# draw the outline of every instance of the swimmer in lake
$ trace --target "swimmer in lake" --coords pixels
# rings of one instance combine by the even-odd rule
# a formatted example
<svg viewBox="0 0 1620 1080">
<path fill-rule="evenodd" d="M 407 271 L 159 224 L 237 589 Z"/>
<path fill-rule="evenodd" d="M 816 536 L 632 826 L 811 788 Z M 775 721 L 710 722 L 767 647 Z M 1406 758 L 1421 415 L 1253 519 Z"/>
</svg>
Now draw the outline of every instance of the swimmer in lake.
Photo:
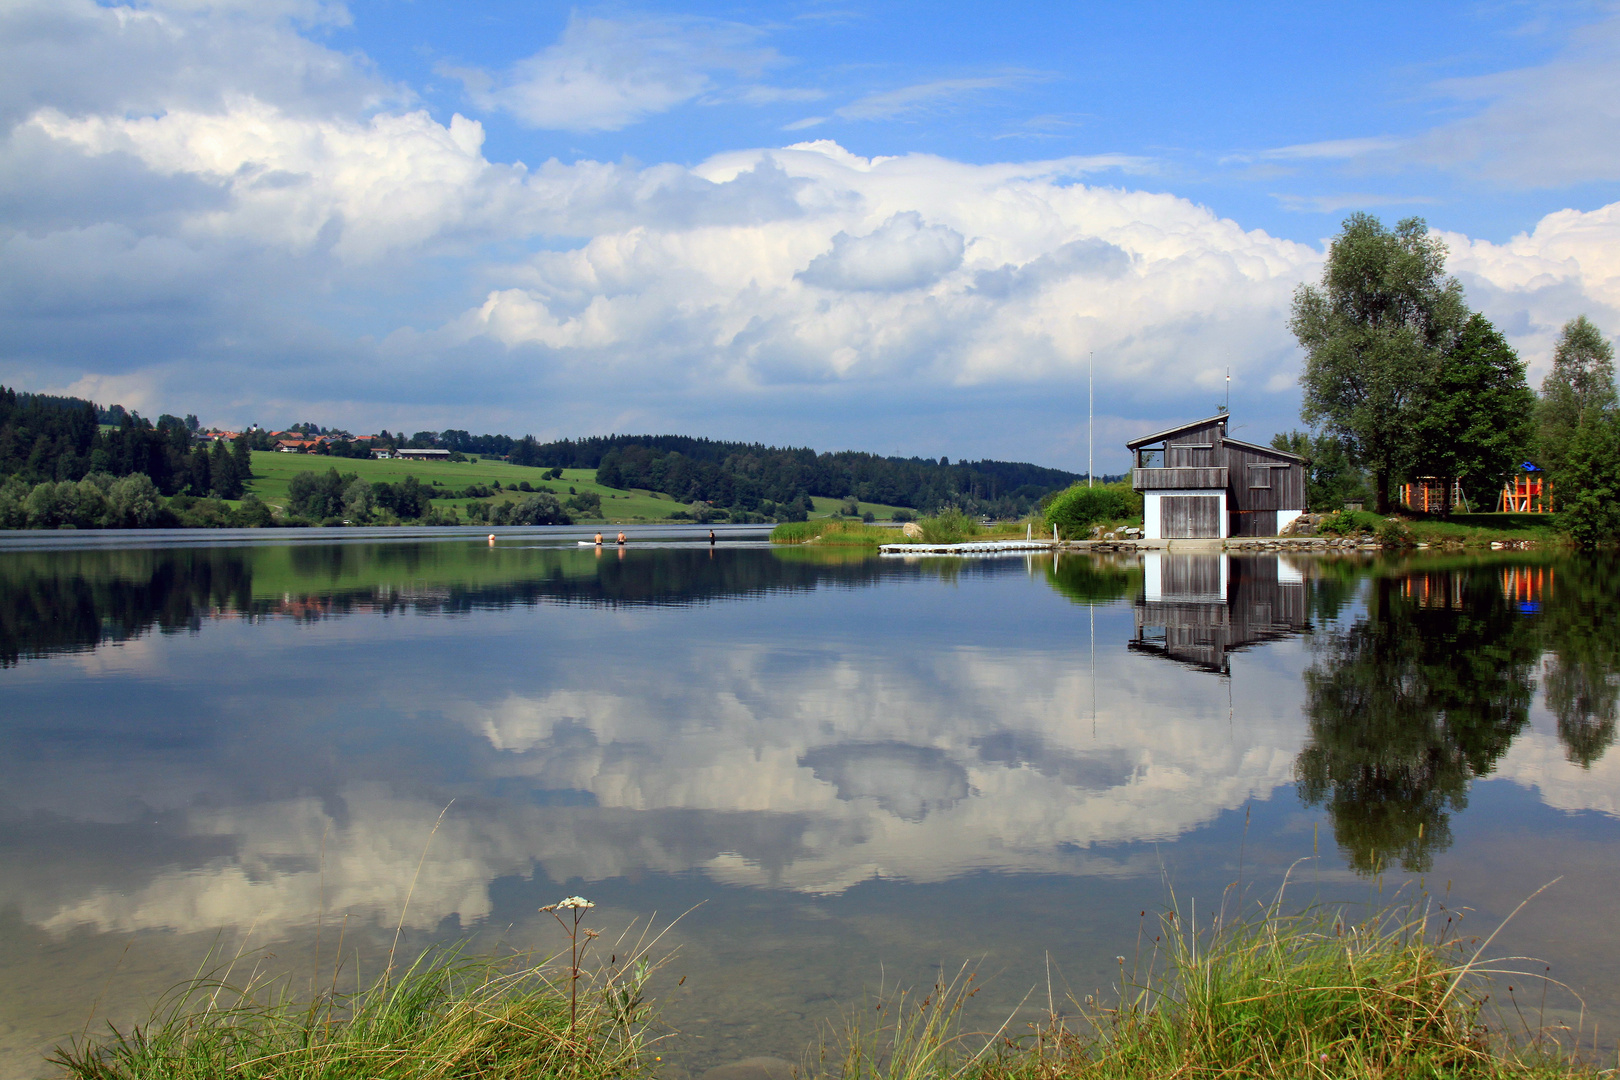
<svg viewBox="0 0 1620 1080">
<path fill-rule="evenodd" d="M 603 535 L 598 531 L 595 535 L 594 542 L 596 546 L 601 546 L 603 543 Z"/>
<path fill-rule="evenodd" d="M 711 529 L 708 536 L 708 540 L 711 547 L 715 546 L 716 540 L 715 532 Z"/>
<path fill-rule="evenodd" d="M 621 547 L 625 545 L 627 540 L 625 535 L 621 530 L 617 536 L 617 542 Z"/>
</svg>

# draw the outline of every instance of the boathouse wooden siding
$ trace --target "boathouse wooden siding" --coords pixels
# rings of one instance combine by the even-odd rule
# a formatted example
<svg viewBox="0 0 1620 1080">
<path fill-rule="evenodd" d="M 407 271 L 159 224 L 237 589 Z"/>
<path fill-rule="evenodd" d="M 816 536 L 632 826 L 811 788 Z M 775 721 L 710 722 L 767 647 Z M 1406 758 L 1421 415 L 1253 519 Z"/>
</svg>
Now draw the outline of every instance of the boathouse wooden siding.
<svg viewBox="0 0 1620 1080">
<path fill-rule="evenodd" d="M 1226 438 L 1224 445 L 1230 479 L 1228 484 L 1229 534 L 1235 536 L 1272 536 L 1278 533 L 1278 510 L 1298 510 L 1306 507 L 1304 471 L 1297 458 L 1269 448 Z"/>
<path fill-rule="evenodd" d="M 1126 443 L 1134 455 L 1133 486 L 1140 491 L 1156 493 L 1159 535 L 1167 539 L 1211 537 L 1227 536 L 1269 536 L 1278 534 L 1280 511 L 1290 516 L 1307 508 L 1303 459 L 1283 451 L 1230 438 L 1226 433 L 1229 418 L 1223 414 Z M 1221 522 L 1219 504 L 1224 497 L 1227 518 Z"/>
<path fill-rule="evenodd" d="M 1168 468 L 1218 468 L 1225 464 L 1219 453 L 1225 430 L 1225 419 L 1221 418 L 1188 426 L 1165 440 L 1166 456 L 1164 466 Z"/>
<path fill-rule="evenodd" d="M 1167 468 L 1156 472 L 1153 478 L 1153 488 L 1157 490 L 1194 490 L 1225 489 L 1228 483 L 1228 470 L 1224 468 Z"/>
<path fill-rule="evenodd" d="M 1162 537 L 1173 539 L 1203 538 L 1219 535 L 1220 500 L 1218 496 L 1206 494 L 1163 496 L 1160 507 Z"/>
</svg>

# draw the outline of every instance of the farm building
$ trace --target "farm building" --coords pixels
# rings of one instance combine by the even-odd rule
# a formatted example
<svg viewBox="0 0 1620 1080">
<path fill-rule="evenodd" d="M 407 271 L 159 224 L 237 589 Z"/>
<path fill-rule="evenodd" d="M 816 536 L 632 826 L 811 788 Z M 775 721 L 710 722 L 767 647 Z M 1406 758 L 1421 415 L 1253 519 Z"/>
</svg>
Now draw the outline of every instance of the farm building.
<svg viewBox="0 0 1620 1080">
<path fill-rule="evenodd" d="M 423 449 L 401 448 L 394 451 L 394 456 L 399 459 L 416 460 L 437 460 L 446 461 L 450 459 L 451 451 L 439 449 Z"/>
<path fill-rule="evenodd" d="M 1228 437 L 1228 415 L 1219 415 L 1139 438 L 1126 444 L 1133 454 L 1133 486 L 1144 496 L 1144 536 L 1149 539 L 1215 538 L 1276 535 L 1305 510 L 1304 459 L 1286 452 Z"/>
</svg>

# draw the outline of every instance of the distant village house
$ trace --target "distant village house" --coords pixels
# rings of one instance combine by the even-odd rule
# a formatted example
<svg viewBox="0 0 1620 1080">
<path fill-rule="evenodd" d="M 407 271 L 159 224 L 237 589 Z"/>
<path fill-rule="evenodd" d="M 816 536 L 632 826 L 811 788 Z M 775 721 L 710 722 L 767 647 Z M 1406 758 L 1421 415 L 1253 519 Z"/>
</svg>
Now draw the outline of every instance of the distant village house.
<svg viewBox="0 0 1620 1080">
<path fill-rule="evenodd" d="M 448 461 L 451 456 L 451 451 L 440 449 L 423 449 L 401 448 L 394 451 L 394 456 L 399 459 L 416 460 L 435 460 Z"/>
<path fill-rule="evenodd" d="M 279 452 L 300 453 L 312 452 L 319 443 L 320 439 L 308 438 L 289 437 L 277 439 L 274 443 L 274 449 Z"/>
<path fill-rule="evenodd" d="M 1226 538 L 1232 536 L 1274 536 L 1305 511 L 1304 460 L 1296 455 L 1231 438 L 1227 433 L 1229 416 L 1221 414 L 1127 442 L 1134 458 L 1133 485 L 1144 496 L 1144 536 L 1148 539 Z"/>
</svg>

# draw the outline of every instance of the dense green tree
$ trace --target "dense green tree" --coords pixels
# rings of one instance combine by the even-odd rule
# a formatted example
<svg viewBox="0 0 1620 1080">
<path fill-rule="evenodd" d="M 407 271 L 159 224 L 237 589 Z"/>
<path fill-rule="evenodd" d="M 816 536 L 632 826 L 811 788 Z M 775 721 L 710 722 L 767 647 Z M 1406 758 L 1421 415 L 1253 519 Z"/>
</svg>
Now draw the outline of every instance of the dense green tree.
<svg viewBox="0 0 1620 1080">
<path fill-rule="evenodd" d="M 134 473 L 114 481 L 108 493 L 119 527 L 142 528 L 158 524 L 162 519 L 164 512 L 160 494 L 150 478 L 143 473 Z"/>
<path fill-rule="evenodd" d="M 258 528 L 271 527 L 274 523 L 274 516 L 268 505 L 251 493 L 247 493 L 237 511 L 235 524 L 239 527 Z"/>
<path fill-rule="evenodd" d="M 1576 433 L 1584 417 L 1591 411 L 1612 411 L 1617 405 L 1613 349 L 1594 325 L 1583 314 L 1565 324 L 1555 347 L 1553 366 L 1543 381 L 1536 413 L 1536 461 L 1553 477 L 1555 485 L 1562 481 Z"/>
<path fill-rule="evenodd" d="M 570 496 L 566 503 L 567 509 L 586 517 L 602 517 L 601 496 L 594 492 L 586 492 Z"/>
<path fill-rule="evenodd" d="M 341 476 L 334 467 L 323 474 L 307 471 L 296 474 L 288 484 L 288 507 L 292 513 L 318 521 L 341 516 L 343 512 L 345 488 L 355 479 L 354 475 Z"/>
<path fill-rule="evenodd" d="M 28 484 L 20 477 L 13 476 L 0 483 L 0 529 L 21 529 L 27 527 L 27 517 L 26 502 L 30 489 Z"/>
<path fill-rule="evenodd" d="M 1377 511 L 1388 512 L 1391 483 L 1410 465 L 1413 447 L 1412 430 L 1446 351 L 1466 318 L 1460 285 L 1444 273 L 1447 250 L 1440 238 L 1430 236 L 1421 218 L 1407 218 L 1390 231 L 1374 216 L 1358 212 L 1346 220 L 1330 248 L 1319 289 L 1303 284 L 1295 293 L 1290 326 L 1307 355 L 1302 375 L 1304 420 L 1342 438 L 1354 461 L 1372 472 Z"/>
<path fill-rule="evenodd" d="M 572 524 L 572 519 L 564 510 L 561 503 L 555 495 L 549 492 L 542 492 L 529 495 L 517 502 L 504 502 L 496 505 L 489 511 L 488 522 L 497 525 L 547 525 Z"/>
<path fill-rule="evenodd" d="M 1329 434 L 1312 435 L 1306 432 L 1295 430 L 1275 435 L 1271 441 L 1271 447 L 1303 457 L 1306 480 L 1306 509 L 1316 513 L 1341 509 L 1347 502 L 1365 500 L 1366 484 L 1361 472 L 1352 464 L 1341 439 Z"/>
<path fill-rule="evenodd" d="M 223 440 L 216 440 L 209 454 L 209 480 L 211 493 L 221 499 L 241 499 L 245 489 L 245 477 L 236 456 Z"/>
<path fill-rule="evenodd" d="M 1570 441 L 1560 470 L 1555 479 L 1555 490 L 1560 520 L 1573 539 L 1584 547 L 1610 544 L 1620 537 L 1620 420 L 1610 411 L 1593 408 L 1586 410 Z"/>
<path fill-rule="evenodd" d="M 1527 383 L 1522 362 L 1504 338 L 1484 316 L 1476 313 L 1469 318 L 1450 349 L 1443 353 L 1436 376 L 1414 425 L 1415 475 L 1458 480 L 1479 506 L 1491 500 L 1528 452 L 1533 432 L 1532 417 L 1536 400 Z M 1443 513 L 1452 513 L 1452 487 L 1445 487 Z"/>
<path fill-rule="evenodd" d="M 345 485 L 342 495 L 342 513 L 346 519 L 357 524 L 362 524 L 370 521 L 376 509 L 376 498 L 372 485 L 363 478 L 356 477 Z"/>
</svg>

